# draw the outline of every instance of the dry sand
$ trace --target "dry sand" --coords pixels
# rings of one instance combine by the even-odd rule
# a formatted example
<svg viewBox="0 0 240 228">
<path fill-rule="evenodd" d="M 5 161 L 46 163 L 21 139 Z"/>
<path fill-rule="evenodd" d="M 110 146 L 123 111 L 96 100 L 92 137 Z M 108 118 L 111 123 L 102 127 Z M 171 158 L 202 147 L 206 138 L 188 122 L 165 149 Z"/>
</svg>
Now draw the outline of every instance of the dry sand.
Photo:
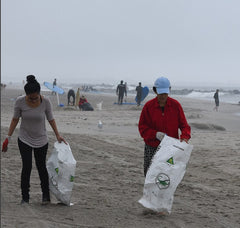
<svg viewBox="0 0 240 228">
<path fill-rule="evenodd" d="M 137 125 L 142 107 L 137 107 L 133 105 L 112 105 L 116 100 L 116 96 L 103 94 L 84 94 L 95 109 L 93 112 L 83 112 L 71 107 L 57 107 L 57 101 L 56 96 L 51 96 L 51 92 L 43 92 L 44 95 L 49 96 L 54 106 L 54 115 L 60 132 L 69 143 L 77 163 L 76 174 L 72 197 L 73 206 L 69 207 L 58 204 L 57 200 L 52 195 L 52 204 L 45 206 L 41 206 L 41 192 L 38 174 L 34 163 L 31 178 L 31 195 L 30 204 L 21 206 L 20 182 L 21 160 L 16 141 L 18 133 L 18 127 L 14 133 L 8 152 L 1 155 L 1 227 L 108 227 L 135 227 L 139 228 L 154 227 L 200 227 L 233 228 L 240 227 L 240 117 L 234 113 L 240 113 L 240 105 L 220 104 L 219 112 L 213 112 L 214 103 L 212 102 L 179 98 L 192 129 L 192 138 L 190 142 L 194 147 L 184 178 L 176 190 L 171 215 L 163 217 L 144 209 L 138 202 L 142 195 L 144 181 L 143 168 L 143 150 L 144 144 L 138 132 Z M 4 140 L 13 112 L 14 98 L 25 93 L 21 90 L 7 88 L 1 92 L 1 141 Z M 56 138 L 48 125 L 49 133 L 49 156 Z M 96 110 L 96 103 L 103 101 L 102 110 Z M 61 103 L 67 103 L 66 95 L 61 95 L 60 99 Z M 103 129 L 99 130 L 97 126 L 99 120 L 103 121 Z M 133 102 L 133 97 L 127 97 L 128 102 Z"/>
</svg>

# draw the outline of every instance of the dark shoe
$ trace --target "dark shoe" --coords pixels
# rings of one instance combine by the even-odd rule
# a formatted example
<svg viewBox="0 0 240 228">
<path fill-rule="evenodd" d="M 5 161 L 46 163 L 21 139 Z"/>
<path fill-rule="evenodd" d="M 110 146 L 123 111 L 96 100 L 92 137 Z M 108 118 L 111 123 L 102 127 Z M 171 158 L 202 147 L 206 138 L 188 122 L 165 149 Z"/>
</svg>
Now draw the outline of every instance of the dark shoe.
<svg viewBox="0 0 240 228">
<path fill-rule="evenodd" d="M 22 205 L 29 204 L 29 199 L 22 199 L 20 203 Z"/>
<path fill-rule="evenodd" d="M 45 205 L 50 204 L 51 200 L 50 202 L 50 197 L 48 196 L 43 196 L 42 201 L 42 205 Z"/>
</svg>

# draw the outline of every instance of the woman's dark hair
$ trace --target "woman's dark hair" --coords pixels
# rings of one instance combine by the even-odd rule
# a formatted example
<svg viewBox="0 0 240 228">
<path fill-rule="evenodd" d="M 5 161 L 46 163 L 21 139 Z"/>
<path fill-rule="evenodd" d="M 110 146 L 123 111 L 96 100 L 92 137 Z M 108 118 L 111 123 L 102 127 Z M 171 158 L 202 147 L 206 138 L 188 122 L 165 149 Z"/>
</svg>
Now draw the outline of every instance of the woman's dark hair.
<svg viewBox="0 0 240 228">
<path fill-rule="evenodd" d="M 40 89 L 41 89 L 40 85 L 37 80 L 36 80 L 34 75 L 28 75 L 26 78 L 27 82 L 25 86 L 24 87 L 25 93 L 28 95 L 34 93 L 40 93 Z"/>
<path fill-rule="evenodd" d="M 156 87 L 153 87 L 153 90 L 156 94 L 157 92 Z M 170 85 L 169 90 L 171 90 L 171 86 Z"/>
<path fill-rule="evenodd" d="M 156 93 L 157 93 L 156 88 L 157 87 L 153 87 L 153 91 Z"/>
</svg>

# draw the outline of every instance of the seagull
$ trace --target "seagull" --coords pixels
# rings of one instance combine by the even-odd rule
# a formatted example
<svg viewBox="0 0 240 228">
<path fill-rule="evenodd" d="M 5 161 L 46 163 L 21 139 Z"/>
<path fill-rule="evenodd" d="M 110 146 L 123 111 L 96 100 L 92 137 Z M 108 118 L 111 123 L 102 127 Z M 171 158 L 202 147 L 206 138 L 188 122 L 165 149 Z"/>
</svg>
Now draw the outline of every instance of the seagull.
<svg viewBox="0 0 240 228">
<path fill-rule="evenodd" d="M 103 125 L 100 119 L 98 123 L 98 128 L 101 129 L 102 129 Z"/>
</svg>

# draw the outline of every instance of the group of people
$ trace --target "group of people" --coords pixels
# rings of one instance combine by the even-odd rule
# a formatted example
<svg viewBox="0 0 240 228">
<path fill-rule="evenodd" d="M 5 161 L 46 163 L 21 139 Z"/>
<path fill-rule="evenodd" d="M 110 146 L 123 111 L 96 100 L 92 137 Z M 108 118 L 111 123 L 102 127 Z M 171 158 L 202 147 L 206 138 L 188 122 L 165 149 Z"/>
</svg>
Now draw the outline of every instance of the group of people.
<svg viewBox="0 0 240 228">
<path fill-rule="evenodd" d="M 75 97 L 75 91 L 72 89 L 71 88 L 68 92 L 67 96 L 68 100 L 68 105 L 71 105 L 76 106 L 76 102 L 75 104 L 76 99 L 80 101 L 77 101 L 77 104 L 80 110 L 85 111 L 92 111 L 94 110 L 90 103 L 89 103 L 84 95 L 82 95 L 79 99 Z M 79 93 L 79 88 L 78 91 L 77 93 Z"/>
<path fill-rule="evenodd" d="M 22 197 L 21 204 L 28 204 L 30 197 L 30 177 L 32 166 L 32 151 L 33 151 L 40 179 L 42 192 L 42 204 L 50 203 L 49 185 L 48 174 L 46 167 L 46 158 L 48 147 L 48 139 L 45 124 L 46 118 L 55 133 L 58 142 L 63 143 L 67 143 L 63 137 L 59 134 L 53 114 L 52 105 L 49 99 L 40 93 L 40 85 L 32 74 L 27 77 L 27 82 L 24 88 L 26 94 L 18 97 L 15 103 L 13 117 L 5 140 L 2 146 L 2 151 L 6 152 L 10 141 L 16 127 L 21 118 L 21 123 L 18 138 L 18 145 L 22 161 L 21 186 Z M 144 151 L 144 173 L 145 177 L 151 162 L 152 158 L 156 152 L 158 146 L 165 135 L 179 139 L 182 141 L 188 142 L 191 136 L 191 129 L 185 117 L 181 104 L 173 98 L 169 97 L 170 85 L 170 81 L 164 77 L 160 77 L 154 82 L 153 91 L 157 96 L 146 103 L 143 108 L 139 119 L 138 128 L 141 136 L 145 142 Z M 125 86 L 122 81 L 117 91 L 122 92 L 127 91 Z M 182 131 L 179 136 L 179 129 Z M 119 101 L 122 102 L 121 95 Z"/>
<path fill-rule="evenodd" d="M 118 97 L 118 104 L 121 105 L 123 103 L 124 93 L 127 98 L 127 83 L 123 84 L 123 80 L 121 80 L 117 87 L 116 92 L 116 93 Z M 140 106 L 142 99 L 142 93 L 143 89 L 142 84 L 140 81 L 138 86 L 136 86 L 136 98 L 137 106 Z M 215 106 L 213 110 L 218 111 L 219 107 L 219 89 L 216 89 L 216 90 L 213 97 L 215 101 Z"/>
<path fill-rule="evenodd" d="M 123 84 L 123 80 L 121 80 L 117 87 L 116 92 L 116 93 L 118 97 L 118 104 L 120 105 L 124 104 L 123 103 L 124 93 L 126 98 L 127 96 L 127 83 Z M 142 86 L 140 81 L 139 84 L 136 88 L 136 93 L 137 93 L 136 97 L 137 101 L 137 106 L 139 106 L 141 102 L 142 98 Z"/>
</svg>

